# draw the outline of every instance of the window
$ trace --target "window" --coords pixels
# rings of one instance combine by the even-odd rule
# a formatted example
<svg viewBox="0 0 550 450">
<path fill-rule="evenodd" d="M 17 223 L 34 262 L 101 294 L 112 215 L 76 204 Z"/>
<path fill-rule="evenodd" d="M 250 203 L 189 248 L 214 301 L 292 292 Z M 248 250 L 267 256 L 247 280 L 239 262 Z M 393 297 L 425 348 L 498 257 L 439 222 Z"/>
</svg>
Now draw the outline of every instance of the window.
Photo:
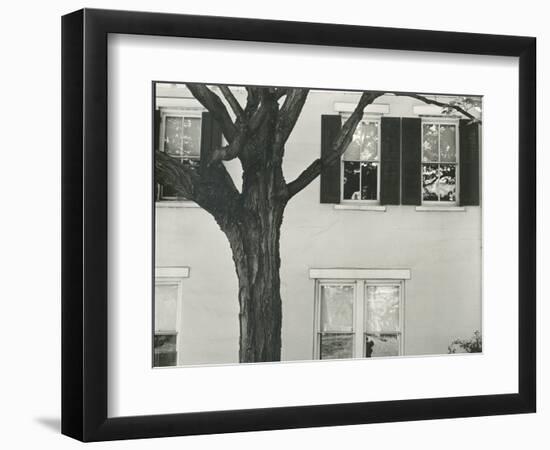
<svg viewBox="0 0 550 450">
<path fill-rule="evenodd" d="M 188 111 L 173 109 L 161 109 L 160 116 L 160 136 L 159 149 L 168 155 L 178 160 L 183 164 L 189 164 L 194 166 L 198 166 L 200 159 L 201 135 L 201 111 L 196 111 L 192 110 Z M 158 185 L 157 200 L 185 200 L 185 198 L 178 196 L 174 189 L 168 185 Z"/>
<path fill-rule="evenodd" d="M 155 280 L 154 319 L 153 354 L 153 367 L 159 367 L 174 366 L 178 365 L 179 353 L 178 355 L 181 314 L 181 303 L 183 278 L 188 276 L 188 268 L 157 268 Z"/>
<path fill-rule="evenodd" d="M 341 172 L 342 176 L 342 200 L 346 201 L 379 202 L 380 180 L 380 119 L 364 119 L 358 125 L 354 134 L 351 142 L 342 157 L 342 168 Z"/>
<path fill-rule="evenodd" d="M 316 333 L 314 357 L 318 359 L 337 359 L 396 356 L 402 355 L 403 343 L 402 337 L 403 311 L 403 281 L 391 280 L 317 280 L 316 317 Z"/>
<path fill-rule="evenodd" d="M 422 123 L 422 203 L 441 203 L 456 204 L 458 192 L 457 188 L 458 162 L 458 122 L 451 122 L 429 121 L 425 120 Z"/>
</svg>

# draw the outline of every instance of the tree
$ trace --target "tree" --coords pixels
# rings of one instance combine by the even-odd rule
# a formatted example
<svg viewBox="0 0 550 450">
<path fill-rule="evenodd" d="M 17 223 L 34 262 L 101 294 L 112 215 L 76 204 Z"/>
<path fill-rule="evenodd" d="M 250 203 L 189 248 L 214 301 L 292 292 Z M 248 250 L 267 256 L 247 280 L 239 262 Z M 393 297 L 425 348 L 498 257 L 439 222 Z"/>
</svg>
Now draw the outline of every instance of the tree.
<svg viewBox="0 0 550 450">
<path fill-rule="evenodd" d="M 229 86 L 221 85 L 216 88 L 221 96 L 205 84 L 186 83 L 190 92 L 209 112 L 221 130 L 228 144 L 215 149 L 197 166 L 176 160 L 157 150 L 155 157 L 155 173 L 158 183 L 170 185 L 180 195 L 194 201 L 211 214 L 229 241 L 238 279 L 240 311 L 239 315 L 240 333 L 239 360 L 243 362 L 280 361 L 282 309 L 279 272 L 281 266 L 279 243 L 284 211 L 288 202 L 320 175 L 324 169 L 339 160 L 349 144 L 367 106 L 387 92 L 363 91 L 356 106 L 332 144 L 332 151 L 326 156 L 315 160 L 293 181 L 287 182 L 283 175 L 282 166 L 286 143 L 300 115 L 309 93 L 308 89 L 294 88 L 247 87 L 247 98 L 244 107 L 237 99 Z M 242 189 L 238 190 L 222 162 L 238 158 L 242 167 Z M 405 95 L 460 112 L 474 121 L 476 117 L 464 109 L 465 101 L 446 104 L 415 94 L 398 94 Z"/>
</svg>

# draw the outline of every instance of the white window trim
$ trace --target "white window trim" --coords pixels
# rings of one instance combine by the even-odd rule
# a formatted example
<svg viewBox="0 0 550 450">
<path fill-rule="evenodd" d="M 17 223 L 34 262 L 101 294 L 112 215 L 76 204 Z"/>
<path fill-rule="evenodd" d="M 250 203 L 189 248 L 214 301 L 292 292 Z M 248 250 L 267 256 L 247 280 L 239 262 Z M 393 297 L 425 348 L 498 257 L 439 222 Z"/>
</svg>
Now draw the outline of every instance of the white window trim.
<svg viewBox="0 0 550 450">
<path fill-rule="evenodd" d="M 172 200 L 160 199 L 155 202 L 155 206 L 158 208 L 202 208 L 196 202 L 189 200 Z"/>
<path fill-rule="evenodd" d="M 344 166 L 343 153 L 340 157 L 340 205 L 368 206 L 380 206 L 380 196 L 381 174 L 381 115 L 373 115 L 368 113 L 368 110 L 363 116 L 362 121 L 371 122 L 378 122 L 378 146 L 377 153 L 378 159 L 369 162 L 378 162 L 377 185 L 377 200 L 364 200 L 360 199 L 356 200 L 348 199 L 344 199 Z M 346 112 L 341 114 L 342 122 L 344 124 L 351 114 Z M 340 208 L 343 209 L 358 209 L 356 208 Z"/>
<path fill-rule="evenodd" d="M 411 269 L 379 269 L 357 268 L 313 268 L 309 270 L 309 279 L 338 279 L 342 280 L 359 279 L 398 280 L 407 280 L 411 279 Z"/>
<path fill-rule="evenodd" d="M 312 354 L 314 360 L 320 360 L 320 343 L 319 339 L 320 333 L 321 315 L 320 298 L 322 286 L 331 285 L 343 285 L 354 286 L 353 313 L 353 327 L 352 331 L 354 336 L 353 347 L 353 359 L 366 358 L 364 341 L 365 331 L 364 326 L 366 310 L 365 306 L 367 286 L 399 286 L 399 344 L 398 357 L 404 356 L 405 340 L 405 324 L 404 320 L 405 310 L 405 279 L 367 279 L 365 278 L 352 280 L 348 279 L 315 279 L 315 285 L 314 318 L 314 328 L 313 350 Z"/>
<path fill-rule="evenodd" d="M 373 204 L 374 205 L 362 204 L 358 201 L 353 201 L 359 204 L 350 204 L 346 203 L 342 204 L 333 204 L 334 209 L 339 210 L 352 210 L 369 211 L 386 212 L 386 206 Z"/>
<path fill-rule="evenodd" d="M 184 279 L 189 277 L 190 271 L 188 267 L 155 267 L 155 287 L 161 285 L 172 286 L 177 285 L 176 312 L 176 366 L 182 365 L 182 352 L 180 351 L 181 337 L 181 332 L 183 301 L 183 285 Z M 155 320 L 153 317 L 153 335 L 171 332 L 171 330 L 161 330 L 157 331 L 154 327 Z M 156 367 L 152 364 L 153 369 L 161 369 L 164 367 Z M 152 349 L 151 355 L 153 355 L 154 349 Z M 153 306 L 153 314 L 155 310 Z"/>
<path fill-rule="evenodd" d="M 449 210 L 449 207 L 459 207 L 460 203 L 460 163 L 459 165 L 460 155 L 459 143 L 460 126 L 459 119 L 455 117 L 425 116 L 421 118 L 421 166 L 420 175 L 421 197 L 421 206 L 434 209 L 415 209 L 418 211 L 422 211 L 435 210 L 435 208 L 439 208 L 441 210 Z M 425 201 L 423 198 L 423 176 L 422 169 L 424 164 L 430 164 L 423 161 L 424 124 L 434 124 L 438 125 L 443 124 L 452 124 L 456 126 L 455 139 L 455 148 L 456 156 L 455 171 L 456 185 L 455 189 L 456 193 L 456 201 Z M 440 134 L 437 135 L 440 142 Z M 440 162 L 433 164 L 442 164 Z"/>
<path fill-rule="evenodd" d="M 465 212 L 466 208 L 465 207 L 457 206 L 431 206 L 425 205 L 423 206 L 418 206 L 414 209 L 419 212 Z"/>
<path fill-rule="evenodd" d="M 389 104 L 370 103 L 372 104 L 367 105 L 365 109 L 365 114 L 387 114 L 390 112 L 390 108 Z M 348 116 L 354 111 L 357 106 L 357 102 L 334 102 L 334 109 L 336 112 L 344 114 L 347 113 Z"/>
</svg>

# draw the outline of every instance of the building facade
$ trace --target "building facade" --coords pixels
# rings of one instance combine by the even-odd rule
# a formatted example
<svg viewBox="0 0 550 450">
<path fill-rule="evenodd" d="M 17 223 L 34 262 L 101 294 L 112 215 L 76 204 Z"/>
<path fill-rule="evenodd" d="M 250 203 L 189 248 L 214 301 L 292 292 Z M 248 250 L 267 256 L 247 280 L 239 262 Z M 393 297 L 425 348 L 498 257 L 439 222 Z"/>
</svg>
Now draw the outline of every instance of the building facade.
<svg viewBox="0 0 550 450">
<path fill-rule="evenodd" d="M 339 161 L 288 202 L 281 231 L 282 361 L 292 361 L 334 358 L 430 355 L 446 354 L 451 341 L 482 330 L 481 266 L 482 260 L 480 155 L 481 151 L 481 125 L 458 114 L 413 98 L 387 94 L 368 106 L 348 149 Z M 169 186 L 156 186 L 155 219 L 155 366 L 238 363 L 239 343 L 238 282 L 228 240 L 209 213 L 171 191 Z M 327 149 L 328 143 L 355 106 L 361 93 L 341 91 L 311 91 L 286 147 L 283 167 L 286 180 L 291 180 Z M 155 149 L 200 165 L 200 157 L 213 138 L 208 134 L 210 116 L 182 85 L 156 84 Z M 242 179 L 238 160 L 225 163 L 238 187 Z M 442 102 L 451 102 L 456 97 L 430 96 Z M 236 96 L 244 101 L 245 89 L 236 89 Z"/>
</svg>

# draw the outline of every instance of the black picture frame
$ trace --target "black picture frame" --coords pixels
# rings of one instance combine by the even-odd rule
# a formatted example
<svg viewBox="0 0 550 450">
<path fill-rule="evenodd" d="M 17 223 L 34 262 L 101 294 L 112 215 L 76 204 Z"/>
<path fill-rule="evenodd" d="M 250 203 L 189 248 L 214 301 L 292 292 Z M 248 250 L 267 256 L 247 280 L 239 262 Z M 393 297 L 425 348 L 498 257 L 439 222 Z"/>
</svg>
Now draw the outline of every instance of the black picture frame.
<svg viewBox="0 0 550 450">
<path fill-rule="evenodd" d="M 93 441 L 308 427 L 509 414 L 535 412 L 536 404 L 536 73 L 536 39 L 532 37 L 462 33 L 234 18 L 84 9 L 62 17 L 62 433 L 83 441 Z M 519 289 L 518 293 L 519 333 L 519 393 L 462 397 L 287 407 L 109 418 L 107 414 L 107 314 L 107 192 L 107 37 L 109 33 L 351 47 L 510 56 L 519 57 Z"/>
</svg>

